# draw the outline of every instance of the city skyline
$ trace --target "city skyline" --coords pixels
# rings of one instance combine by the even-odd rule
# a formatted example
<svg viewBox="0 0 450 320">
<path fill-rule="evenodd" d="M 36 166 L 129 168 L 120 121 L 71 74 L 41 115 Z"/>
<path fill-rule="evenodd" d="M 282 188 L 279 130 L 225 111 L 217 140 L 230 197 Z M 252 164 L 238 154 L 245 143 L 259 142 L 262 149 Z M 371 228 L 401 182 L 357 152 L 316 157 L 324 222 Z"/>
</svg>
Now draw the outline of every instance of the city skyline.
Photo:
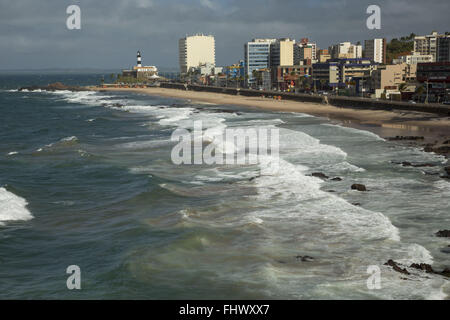
<svg viewBox="0 0 450 320">
<path fill-rule="evenodd" d="M 5 44 L 0 50 L 0 69 L 90 68 L 113 69 L 128 67 L 134 64 L 136 50 L 142 51 L 144 63 L 164 67 L 178 67 L 178 40 L 187 34 L 203 33 L 214 35 L 216 40 L 216 65 L 228 65 L 244 58 L 243 45 L 254 38 L 274 38 L 289 37 L 295 39 L 308 38 L 322 48 L 345 41 L 355 42 L 376 38 L 390 39 L 411 34 L 429 34 L 433 29 L 441 33 L 448 31 L 447 1 L 410 2 L 404 1 L 378 1 L 382 17 L 380 30 L 368 30 L 366 25 L 368 1 L 339 0 L 335 1 L 293 1 L 289 0 L 263 1 L 250 0 L 243 3 L 232 0 L 213 1 L 209 0 L 169 1 L 145 0 L 109 1 L 107 8 L 100 1 L 95 4 L 82 1 L 61 2 L 52 0 L 38 6 L 33 2 L 28 0 L 6 5 L 3 0 L 0 15 L 0 38 Z M 81 9 L 81 30 L 68 30 L 65 23 L 67 18 L 66 9 L 69 4 L 78 4 Z"/>
</svg>

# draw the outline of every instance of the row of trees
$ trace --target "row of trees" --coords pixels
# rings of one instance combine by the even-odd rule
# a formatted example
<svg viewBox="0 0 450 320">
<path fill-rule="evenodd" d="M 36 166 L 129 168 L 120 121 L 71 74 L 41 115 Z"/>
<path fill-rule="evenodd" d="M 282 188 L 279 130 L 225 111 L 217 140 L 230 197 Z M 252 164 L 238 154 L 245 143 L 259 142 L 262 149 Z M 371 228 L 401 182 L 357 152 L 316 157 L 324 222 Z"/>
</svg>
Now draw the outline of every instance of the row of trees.
<svg viewBox="0 0 450 320">
<path fill-rule="evenodd" d="M 388 64 L 392 63 L 392 60 L 398 57 L 398 56 L 405 55 L 409 54 L 414 48 L 414 39 L 416 36 L 416 34 L 412 33 L 408 36 L 404 36 L 399 39 L 395 38 L 394 38 L 389 42 L 387 43 L 386 50 L 386 58 Z"/>
</svg>

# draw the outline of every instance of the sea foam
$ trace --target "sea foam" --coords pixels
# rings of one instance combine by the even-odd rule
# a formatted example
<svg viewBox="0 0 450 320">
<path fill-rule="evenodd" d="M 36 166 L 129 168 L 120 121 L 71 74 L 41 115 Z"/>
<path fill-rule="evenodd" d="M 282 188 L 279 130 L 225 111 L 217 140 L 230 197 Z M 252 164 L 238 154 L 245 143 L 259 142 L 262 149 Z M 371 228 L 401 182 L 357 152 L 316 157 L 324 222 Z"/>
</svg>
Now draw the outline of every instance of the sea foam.
<svg viewBox="0 0 450 320">
<path fill-rule="evenodd" d="M 15 221 L 22 220 L 24 221 L 32 219 L 33 217 L 31 213 L 27 208 L 28 203 L 25 199 L 18 196 L 8 191 L 2 187 L 0 190 L 0 225 L 4 225 L 4 222 L 9 221 Z"/>
</svg>

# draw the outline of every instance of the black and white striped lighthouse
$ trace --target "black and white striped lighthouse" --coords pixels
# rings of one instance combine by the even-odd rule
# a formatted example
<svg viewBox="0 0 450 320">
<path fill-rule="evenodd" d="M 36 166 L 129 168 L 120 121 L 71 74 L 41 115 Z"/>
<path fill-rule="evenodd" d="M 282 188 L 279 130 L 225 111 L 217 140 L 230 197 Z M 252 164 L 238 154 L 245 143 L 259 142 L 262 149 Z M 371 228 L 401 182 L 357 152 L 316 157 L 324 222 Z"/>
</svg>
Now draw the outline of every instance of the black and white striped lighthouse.
<svg viewBox="0 0 450 320">
<path fill-rule="evenodd" d="M 142 67 L 142 63 L 141 54 L 139 50 L 137 53 L 137 67 Z"/>
</svg>

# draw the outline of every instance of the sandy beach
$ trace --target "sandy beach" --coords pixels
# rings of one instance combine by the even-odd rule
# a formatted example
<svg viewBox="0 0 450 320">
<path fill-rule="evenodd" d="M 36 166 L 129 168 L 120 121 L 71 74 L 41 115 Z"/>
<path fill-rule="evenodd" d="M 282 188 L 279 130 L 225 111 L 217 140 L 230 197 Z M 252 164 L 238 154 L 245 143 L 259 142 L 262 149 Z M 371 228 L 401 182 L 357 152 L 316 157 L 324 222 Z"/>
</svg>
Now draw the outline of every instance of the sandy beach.
<svg viewBox="0 0 450 320">
<path fill-rule="evenodd" d="M 384 138 L 399 136 L 419 136 L 425 138 L 417 140 L 402 140 L 403 143 L 442 149 L 443 143 L 450 140 L 450 118 L 428 113 L 415 112 L 375 110 L 366 110 L 347 108 L 341 108 L 329 105 L 294 101 L 278 101 L 270 98 L 239 96 L 208 92 L 186 91 L 174 89 L 160 88 L 107 88 L 89 87 L 89 89 L 97 91 L 121 91 L 191 100 L 195 102 L 203 102 L 215 104 L 231 105 L 262 109 L 270 111 L 298 112 L 327 118 L 333 123 L 373 132 Z M 449 152 L 439 152 L 447 156 Z"/>
</svg>

